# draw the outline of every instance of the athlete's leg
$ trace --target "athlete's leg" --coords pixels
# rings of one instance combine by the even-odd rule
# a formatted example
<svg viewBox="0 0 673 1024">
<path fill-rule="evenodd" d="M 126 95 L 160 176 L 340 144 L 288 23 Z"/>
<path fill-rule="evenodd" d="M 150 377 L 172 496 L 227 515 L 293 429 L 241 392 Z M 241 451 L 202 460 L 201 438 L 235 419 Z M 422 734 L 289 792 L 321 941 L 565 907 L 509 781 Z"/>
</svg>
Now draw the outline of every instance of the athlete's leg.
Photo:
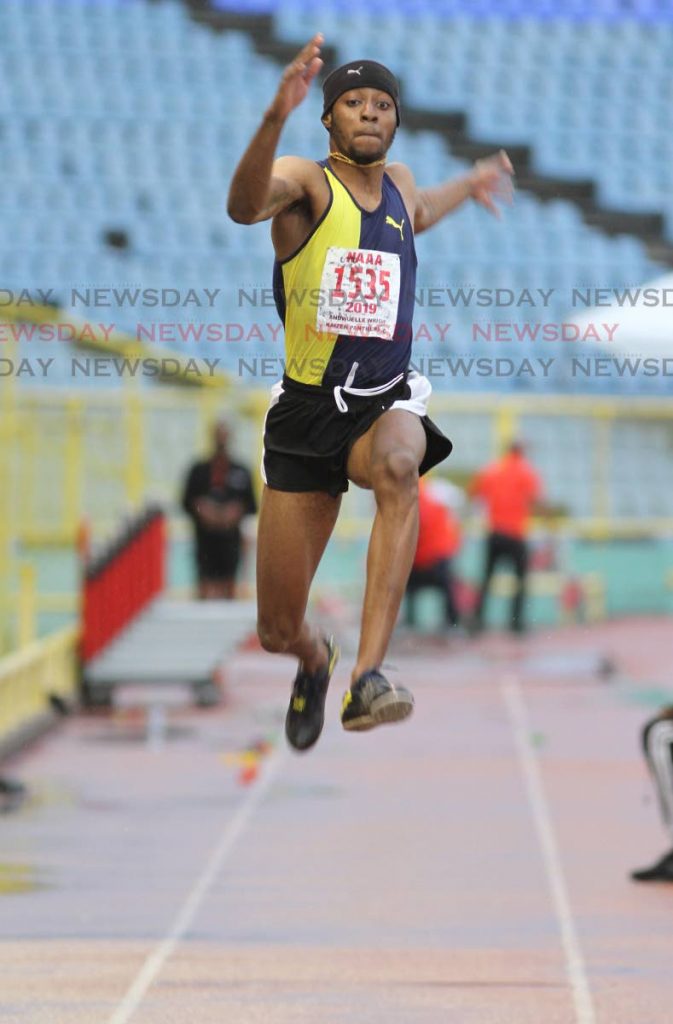
<svg viewBox="0 0 673 1024">
<path fill-rule="evenodd" d="M 392 409 L 384 413 L 354 445 L 349 456 L 347 468 L 349 478 L 359 486 L 373 489 L 376 501 L 376 512 L 370 539 L 367 561 L 367 574 L 358 653 L 352 679 L 357 679 L 364 671 L 381 665 L 395 624 L 413 560 L 418 530 L 418 469 L 426 450 L 425 432 L 419 418 L 409 411 Z"/>
<path fill-rule="evenodd" d="M 311 582 L 337 519 L 341 499 L 321 492 L 289 493 L 265 487 L 262 496 L 257 535 L 257 578 L 258 634 L 263 647 L 269 651 L 295 655 L 302 661 L 307 672 L 312 673 L 325 665 L 327 654 L 319 632 L 304 620 Z"/>
<path fill-rule="evenodd" d="M 524 613 L 524 606 L 526 591 L 526 584 L 528 565 L 528 554 L 525 540 L 514 539 L 511 544 L 512 558 L 516 582 L 512 602 L 510 627 L 513 632 L 523 632 L 525 628 Z"/>
<path fill-rule="evenodd" d="M 484 622 L 485 608 L 493 575 L 501 554 L 498 535 L 490 533 L 486 540 L 486 546 L 484 566 L 482 579 L 474 612 L 473 624 L 475 628 L 482 629 Z"/>
<path fill-rule="evenodd" d="M 420 571 L 412 568 L 406 586 L 404 598 L 405 609 L 405 623 L 408 628 L 414 629 L 416 624 L 416 599 L 418 591 L 422 586 L 422 577 Z"/>
<path fill-rule="evenodd" d="M 445 558 L 438 563 L 436 569 L 438 577 L 438 581 L 444 600 L 444 619 L 446 627 L 454 627 L 459 625 L 460 619 L 455 597 L 455 583 L 452 562 L 451 558 Z"/>
</svg>

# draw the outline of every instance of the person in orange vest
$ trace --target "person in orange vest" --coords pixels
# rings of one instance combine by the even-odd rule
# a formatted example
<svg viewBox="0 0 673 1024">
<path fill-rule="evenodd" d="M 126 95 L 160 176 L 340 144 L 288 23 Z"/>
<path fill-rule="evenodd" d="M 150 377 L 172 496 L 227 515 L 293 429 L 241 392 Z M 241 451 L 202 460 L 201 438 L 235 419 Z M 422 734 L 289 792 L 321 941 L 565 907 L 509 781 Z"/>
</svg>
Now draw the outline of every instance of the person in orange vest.
<svg viewBox="0 0 673 1024">
<path fill-rule="evenodd" d="M 419 529 L 416 550 L 406 590 L 406 624 L 413 628 L 415 624 L 415 597 L 420 589 L 433 588 L 441 591 L 444 601 L 444 616 L 447 627 L 459 625 L 459 613 L 456 603 L 452 560 L 459 550 L 461 542 L 460 524 L 452 510 L 433 492 L 432 483 L 428 484 L 422 478 L 419 483 Z"/>
<path fill-rule="evenodd" d="M 476 604 L 472 626 L 475 631 L 482 630 L 484 622 L 484 611 L 493 574 L 499 562 L 510 562 L 514 571 L 517 582 L 511 606 L 510 629 L 518 633 L 525 631 L 524 612 L 525 590 L 528 567 L 528 555 L 527 536 L 531 511 L 541 502 L 542 488 L 538 474 L 525 457 L 521 442 L 513 442 L 502 458 L 488 465 L 478 473 L 469 486 L 468 492 L 471 497 L 482 501 L 486 505 L 489 527 L 483 576 Z"/>
</svg>

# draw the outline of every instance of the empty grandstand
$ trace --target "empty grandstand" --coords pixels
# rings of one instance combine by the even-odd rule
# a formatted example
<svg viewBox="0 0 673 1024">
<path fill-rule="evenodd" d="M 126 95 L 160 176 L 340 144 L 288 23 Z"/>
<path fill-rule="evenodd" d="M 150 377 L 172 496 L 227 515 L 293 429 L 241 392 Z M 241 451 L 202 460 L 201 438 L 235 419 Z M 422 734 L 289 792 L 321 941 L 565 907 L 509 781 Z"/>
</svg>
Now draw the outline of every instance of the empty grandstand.
<svg viewBox="0 0 673 1024">
<path fill-rule="evenodd" d="M 510 147 L 521 184 L 516 203 L 498 224 L 477 207 L 467 206 L 419 241 L 419 289 L 443 289 L 444 299 L 417 310 L 417 354 L 493 356 L 484 323 L 571 325 L 586 306 L 574 288 L 622 288 L 652 281 L 672 259 L 670 123 L 673 29 L 662 5 L 604 5 L 586 19 L 578 6 L 528 3 L 464 4 L 310 5 L 302 18 L 295 2 L 238 5 L 170 0 L 37 0 L 28 4 L 10 0 L 0 9 L 0 55 L 6 87 L 0 100 L 2 173 L 0 224 L 12 244 L 0 255 L 0 286 L 43 292 L 66 313 L 155 342 L 158 321 L 165 323 L 165 344 L 184 353 L 217 354 L 219 368 L 255 378 L 254 358 L 279 357 L 278 319 L 268 298 L 271 258 L 266 227 L 245 231 L 227 219 L 223 203 L 232 169 L 277 82 L 280 62 L 296 47 L 308 22 L 322 25 L 335 60 L 357 48 L 394 66 L 403 81 L 405 114 L 392 157 L 410 163 L 422 185 L 462 172 L 472 158 L 500 144 Z M 572 373 L 566 344 L 549 344 L 552 364 L 546 374 L 436 375 L 435 388 L 498 391 L 667 392 L 664 376 Z M 282 151 L 319 157 L 325 148 L 318 93 L 314 92 L 286 128 Z M 150 306 L 131 297 L 140 290 L 170 287 L 183 296 L 197 288 L 201 301 Z M 71 385 L 68 360 L 55 355 L 48 382 Z M 500 355 L 521 354 L 521 344 L 501 346 Z M 110 386 L 113 381 L 92 380 L 86 386 Z"/>
</svg>

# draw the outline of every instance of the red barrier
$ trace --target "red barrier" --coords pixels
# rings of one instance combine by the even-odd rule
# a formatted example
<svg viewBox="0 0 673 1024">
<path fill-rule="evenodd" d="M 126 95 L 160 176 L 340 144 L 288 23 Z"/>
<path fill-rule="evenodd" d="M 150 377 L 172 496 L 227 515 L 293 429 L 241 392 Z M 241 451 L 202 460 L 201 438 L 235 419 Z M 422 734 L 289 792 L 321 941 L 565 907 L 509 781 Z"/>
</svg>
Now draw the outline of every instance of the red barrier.
<svg viewBox="0 0 673 1024">
<path fill-rule="evenodd" d="M 83 583 L 81 657 L 86 662 L 96 655 L 116 637 L 165 586 L 166 523 L 162 510 L 154 508 L 146 511 L 133 522 L 87 569 Z"/>
</svg>

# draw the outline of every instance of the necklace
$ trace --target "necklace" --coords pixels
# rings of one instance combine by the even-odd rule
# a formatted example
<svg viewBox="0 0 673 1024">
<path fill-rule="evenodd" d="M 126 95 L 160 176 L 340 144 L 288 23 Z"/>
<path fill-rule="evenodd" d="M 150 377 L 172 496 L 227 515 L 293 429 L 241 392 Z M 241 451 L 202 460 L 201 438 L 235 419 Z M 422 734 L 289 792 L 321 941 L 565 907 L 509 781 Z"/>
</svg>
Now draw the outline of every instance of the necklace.
<svg viewBox="0 0 673 1024">
<path fill-rule="evenodd" d="M 346 164 L 359 167 L 373 167 L 385 165 L 387 159 L 383 158 L 365 165 L 360 164 L 348 157 L 337 152 L 329 152 L 329 158 L 346 163 Z"/>
</svg>

